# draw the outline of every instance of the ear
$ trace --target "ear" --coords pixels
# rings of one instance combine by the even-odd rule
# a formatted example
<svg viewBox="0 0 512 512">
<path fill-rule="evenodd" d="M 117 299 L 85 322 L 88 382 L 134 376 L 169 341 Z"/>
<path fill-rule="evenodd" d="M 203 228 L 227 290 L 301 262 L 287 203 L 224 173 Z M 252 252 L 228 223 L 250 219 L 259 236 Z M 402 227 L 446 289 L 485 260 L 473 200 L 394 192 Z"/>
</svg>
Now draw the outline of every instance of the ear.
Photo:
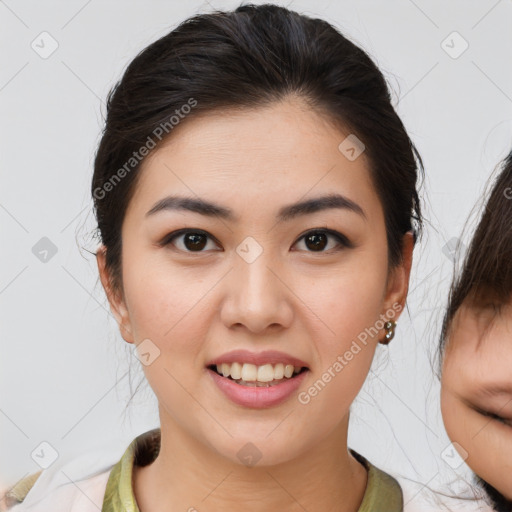
<svg viewBox="0 0 512 512">
<path fill-rule="evenodd" d="M 96 256 L 100 279 L 108 299 L 112 313 L 117 321 L 121 334 L 124 340 L 129 343 L 134 343 L 129 314 L 127 307 L 120 291 L 113 288 L 112 283 L 112 279 L 106 267 L 106 247 L 102 244 L 96 253 Z"/>
<path fill-rule="evenodd" d="M 387 287 L 384 305 L 387 312 L 390 309 L 396 311 L 395 321 L 400 315 L 404 308 L 407 297 L 414 245 L 414 239 L 412 231 L 408 231 L 403 237 L 402 262 L 389 273 Z"/>
</svg>

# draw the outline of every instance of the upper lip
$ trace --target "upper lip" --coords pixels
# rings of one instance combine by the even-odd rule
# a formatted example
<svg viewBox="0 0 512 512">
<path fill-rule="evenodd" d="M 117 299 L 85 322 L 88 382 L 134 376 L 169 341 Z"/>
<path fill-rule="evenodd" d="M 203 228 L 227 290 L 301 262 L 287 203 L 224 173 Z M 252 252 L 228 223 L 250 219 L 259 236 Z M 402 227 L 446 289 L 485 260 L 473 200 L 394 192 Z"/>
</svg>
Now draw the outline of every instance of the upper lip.
<svg viewBox="0 0 512 512">
<path fill-rule="evenodd" d="M 225 363 L 230 364 L 236 362 L 243 364 L 244 363 L 249 363 L 258 366 L 266 364 L 276 364 L 281 363 L 285 365 L 289 364 L 298 367 L 309 367 L 306 363 L 300 359 L 280 351 L 270 350 L 259 352 L 251 352 L 247 350 L 238 349 L 240 350 L 234 350 L 217 357 L 208 362 L 206 366 L 215 365 Z"/>
</svg>

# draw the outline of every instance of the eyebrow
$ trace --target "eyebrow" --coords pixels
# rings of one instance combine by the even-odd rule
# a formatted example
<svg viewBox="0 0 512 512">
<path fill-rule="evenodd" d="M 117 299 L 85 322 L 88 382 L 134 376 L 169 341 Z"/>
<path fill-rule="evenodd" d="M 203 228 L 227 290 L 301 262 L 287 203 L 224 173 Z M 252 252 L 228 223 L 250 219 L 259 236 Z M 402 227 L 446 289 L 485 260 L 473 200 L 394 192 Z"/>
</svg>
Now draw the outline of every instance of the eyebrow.
<svg viewBox="0 0 512 512">
<path fill-rule="evenodd" d="M 355 213 L 367 220 L 366 214 L 361 206 L 345 196 L 338 194 L 331 194 L 319 197 L 287 205 L 281 208 L 277 215 L 278 222 L 288 221 L 300 216 L 310 214 L 329 209 L 341 209 L 350 211 Z M 238 218 L 230 208 L 202 199 L 177 196 L 168 196 L 155 203 L 151 209 L 146 213 L 146 218 L 159 212 L 166 211 L 189 211 L 210 217 L 217 216 L 223 219 L 236 222 Z"/>
</svg>

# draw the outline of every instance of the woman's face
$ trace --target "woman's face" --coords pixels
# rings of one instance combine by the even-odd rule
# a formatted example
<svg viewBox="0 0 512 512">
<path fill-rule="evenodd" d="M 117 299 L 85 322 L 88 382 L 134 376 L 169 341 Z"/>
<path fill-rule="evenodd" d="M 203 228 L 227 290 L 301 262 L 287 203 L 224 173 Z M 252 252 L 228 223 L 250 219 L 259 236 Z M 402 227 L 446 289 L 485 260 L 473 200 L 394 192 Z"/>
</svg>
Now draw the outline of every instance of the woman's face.
<svg viewBox="0 0 512 512">
<path fill-rule="evenodd" d="M 495 488 L 509 500 L 512 500 L 512 303 L 503 307 L 496 317 L 492 306 L 481 309 L 477 309 L 464 306 L 459 309 L 453 320 L 450 334 L 444 355 L 441 385 L 441 399 L 443 419 L 450 439 L 462 447 L 461 454 L 473 471 L 481 478 Z"/>
<path fill-rule="evenodd" d="M 371 180 L 365 153 L 354 159 L 353 152 L 342 153 L 338 147 L 347 136 L 296 101 L 289 100 L 266 108 L 242 112 L 224 111 L 190 119 L 175 127 L 170 139 L 145 160 L 135 194 L 131 200 L 122 227 L 122 277 L 125 296 L 119 301 L 109 292 L 101 250 L 97 256 L 101 275 L 125 341 L 141 345 L 144 372 L 158 399 L 162 432 L 171 425 L 238 464 L 244 451 L 253 450 L 261 464 L 273 464 L 292 459 L 347 427 L 349 408 L 368 373 L 378 339 L 384 337 L 382 314 L 397 320 L 407 292 L 413 237 L 405 236 L 404 264 L 388 275 L 387 241 L 382 208 Z M 272 388 L 244 386 L 209 369 L 209 363 L 235 350 L 245 350 L 257 356 L 266 351 L 280 352 L 257 360 L 243 354 L 231 358 L 239 363 L 284 364 L 292 358 L 302 361 L 308 370 Z M 215 204 L 195 212 L 167 201 L 167 208 L 152 209 L 170 196 Z M 290 206 L 330 195 L 340 196 L 336 200 L 297 207 Z M 308 391 L 321 378 L 321 387 Z M 252 368 L 248 365 L 245 375 L 249 380 Z M 325 229 L 328 233 L 304 236 Z"/>
</svg>

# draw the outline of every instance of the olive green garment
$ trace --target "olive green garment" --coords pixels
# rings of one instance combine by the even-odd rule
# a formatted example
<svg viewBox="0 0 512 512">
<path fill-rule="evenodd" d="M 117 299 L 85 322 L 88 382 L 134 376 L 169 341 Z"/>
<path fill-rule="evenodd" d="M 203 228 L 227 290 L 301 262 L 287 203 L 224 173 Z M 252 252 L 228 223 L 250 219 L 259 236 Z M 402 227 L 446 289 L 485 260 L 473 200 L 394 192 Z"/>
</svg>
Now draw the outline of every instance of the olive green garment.
<svg viewBox="0 0 512 512">
<path fill-rule="evenodd" d="M 160 429 L 154 429 L 138 436 L 132 441 L 119 461 L 112 469 L 107 484 L 102 508 L 102 512 L 140 512 L 133 493 L 132 482 L 132 472 L 134 464 L 141 466 L 149 464 L 157 457 L 160 447 Z M 354 450 L 349 449 L 353 456 L 364 465 L 368 472 L 368 478 L 366 490 L 361 504 L 357 512 L 403 512 L 403 497 L 402 490 L 398 482 L 390 475 L 377 468 Z"/>
</svg>

